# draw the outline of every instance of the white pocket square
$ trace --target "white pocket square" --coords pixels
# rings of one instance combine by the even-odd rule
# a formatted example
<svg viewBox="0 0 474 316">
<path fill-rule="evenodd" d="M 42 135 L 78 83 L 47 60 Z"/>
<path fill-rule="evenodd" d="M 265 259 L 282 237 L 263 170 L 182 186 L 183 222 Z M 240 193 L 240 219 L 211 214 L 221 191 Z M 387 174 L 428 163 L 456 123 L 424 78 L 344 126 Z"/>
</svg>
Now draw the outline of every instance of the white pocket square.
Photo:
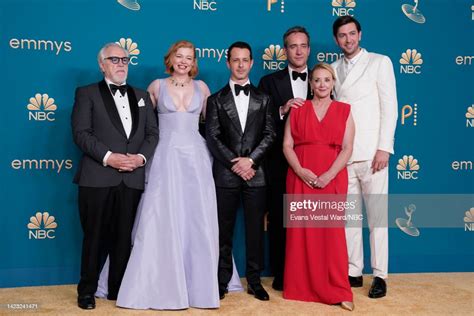
<svg viewBox="0 0 474 316">
<path fill-rule="evenodd" d="M 138 103 L 138 106 L 141 107 L 145 106 L 145 102 L 144 101 L 142 97 Z"/>
</svg>

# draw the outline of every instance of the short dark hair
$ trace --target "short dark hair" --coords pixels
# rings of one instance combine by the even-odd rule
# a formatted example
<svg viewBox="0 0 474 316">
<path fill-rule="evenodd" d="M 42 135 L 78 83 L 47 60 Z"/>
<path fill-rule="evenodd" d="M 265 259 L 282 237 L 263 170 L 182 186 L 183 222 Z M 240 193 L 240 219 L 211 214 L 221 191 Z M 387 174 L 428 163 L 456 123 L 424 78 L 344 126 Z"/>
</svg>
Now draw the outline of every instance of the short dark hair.
<svg viewBox="0 0 474 316">
<path fill-rule="evenodd" d="M 342 26 L 350 23 L 354 23 L 355 24 L 358 31 L 359 33 L 361 30 L 361 26 L 359 22 L 353 17 L 348 15 L 346 16 L 342 16 L 336 19 L 333 24 L 333 33 L 334 37 L 337 37 L 337 33 L 340 27 L 342 27 Z"/>
<path fill-rule="evenodd" d="M 231 55 L 231 50 L 234 48 L 248 49 L 250 53 L 250 57 L 251 61 L 253 59 L 252 54 L 252 50 L 250 45 L 246 42 L 240 41 L 239 41 L 232 43 L 229 47 L 227 53 L 227 60 L 230 61 Z"/>
<path fill-rule="evenodd" d="M 310 36 L 308 32 L 304 27 L 300 26 L 293 26 L 286 31 L 283 36 L 284 47 L 286 48 L 287 46 L 287 39 L 291 34 L 296 33 L 303 33 L 305 34 L 307 38 L 307 43 L 309 47 L 310 41 Z"/>
</svg>

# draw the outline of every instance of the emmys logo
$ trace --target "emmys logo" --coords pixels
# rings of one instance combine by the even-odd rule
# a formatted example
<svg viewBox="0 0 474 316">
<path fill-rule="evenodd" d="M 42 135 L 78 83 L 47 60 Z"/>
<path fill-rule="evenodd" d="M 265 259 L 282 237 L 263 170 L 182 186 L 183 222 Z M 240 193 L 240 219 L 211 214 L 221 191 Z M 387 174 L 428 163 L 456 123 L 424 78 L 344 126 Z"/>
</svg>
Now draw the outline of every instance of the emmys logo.
<svg viewBox="0 0 474 316">
<path fill-rule="evenodd" d="M 11 162 L 11 167 L 16 170 L 22 169 L 23 170 L 44 170 L 42 169 L 49 170 L 57 170 L 58 175 L 63 169 L 71 169 L 73 165 L 72 160 L 68 159 L 67 160 L 63 159 L 59 160 L 59 159 L 27 159 L 19 160 L 21 159 L 16 159 Z"/>
<path fill-rule="evenodd" d="M 471 14 L 471 19 L 474 20 L 474 5 L 472 5 L 471 8 L 472 14 L 471 12 L 472 16 Z"/>
<path fill-rule="evenodd" d="M 406 52 L 402 53 L 401 57 L 402 57 L 399 61 L 401 65 L 400 68 L 400 73 L 414 74 L 420 74 L 421 72 L 421 66 L 423 63 L 423 59 L 421 58 L 421 54 L 415 49 L 407 49 Z"/>
<path fill-rule="evenodd" d="M 472 165 L 473 165 L 472 161 L 453 161 L 451 165 L 452 169 L 456 171 L 472 170 Z"/>
<path fill-rule="evenodd" d="M 409 235 L 414 237 L 418 237 L 420 234 L 419 230 L 413 225 L 412 218 L 413 214 L 417 207 L 413 204 L 411 204 L 407 207 L 405 207 L 405 213 L 408 217 L 408 219 L 401 218 L 397 218 L 396 221 L 397 226 L 405 233 Z"/>
<path fill-rule="evenodd" d="M 135 11 L 141 10 L 140 9 L 140 5 L 137 0 L 117 0 L 117 2 L 128 9 Z"/>
<path fill-rule="evenodd" d="M 415 6 L 413 6 L 409 4 L 403 4 L 401 7 L 402 11 L 408 18 L 414 22 L 421 24 L 425 23 L 426 20 L 424 16 L 418 8 L 418 0 L 414 0 L 415 4 Z"/>
<path fill-rule="evenodd" d="M 194 10 L 207 11 L 217 11 L 217 3 L 216 1 L 202 0 L 194 0 L 193 3 L 193 8 Z"/>
<path fill-rule="evenodd" d="M 455 63 L 458 65 L 470 65 L 472 64 L 472 60 L 474 57 L 474 56 L 457 56 L 455 60 Z"/>
<path fill-rule="evenodd" d="M 54 115 L 58 105 L 54 104 L 55 101 L 54 98 L 50 98 L 47 94 L 43 94 L 37 93 L 35 96 L 29 99 L 29 103 L 27 106 L 29 113 L 28 117 L 31 122 L 31 120 L 40 121 L 52 121 L 56 120 Z"/>
<path fill-rule="evenodd" d="M 138 48 L 138 44 L 132 41 L 131 37 L 126 39 L 124 38 L 120 38 L 120 40 L 116 43 L 120 45 L 120 46 L 128 51 L 130 56 L 130 64 L 134 65 L 138 64 L 137 60 L 140 53 L 140 51 Z"/>
<path fill-rule="evenodd" d="M 417 105 L 416 103 L 412 105 L 414 106 L 408 105 L 404 105 L 401 110 L 401 124 L 404 125 L 405 125 L 405 120 L 413 116 L 413 126 L 416 126 L 417 124 Z"/>
<path fill-rule="evenodd" d="M 195 48 L 195 53 L 196 55 L 199 59 L 203 58 L 212 59 L 217 59 L 218 62 L 220 62 L 222 58 L 226 59 L 227 55 L 228 49 L 202 48 Z"/>
<path fill-rule="evenodd" d="M 350 16 L 354 16 L 354 9 L 356 6 L 356 1 L 354 0 L 332 0 L 332 7 L 333 5 L 332 14 L 334 16 L 345 16 L 349 15 Z"/>
<path fill-rule="evenodd" d="M 272 10 L 272 6 L 277 3 L 280 2 L 280 12 L 283 13 L 285 12 L 285 4 L 284 0 L 267 0 L 267 11 L 271 11 Z"/>
<path fill-rule="evenodd" d="M 472 106 L 468 107 L 467 111 L 465 115 L 466 119 L 466 127 L 474 127 L 474 103 Z"/>
<path fill-rule="evenodd" d="M 471 207 L 470 210 L 469 210 L 465 212 L 464 223 L 464 230 L 466 231 L 470 231 L 470 232 L 474 231 L 474 207 Z"/>
<path fill-rule="evenodd" d="M 418 165 L 418 160 L 416 159 L 411 155 L 405 155 L 400 159 L 399 160 L 396 169 L 398 170 L 397 177 L 397 179 L 409 180 L 414 179 L 414 180 L 418 179 L 418 171 L 420 168 L 419 163 Z"/>
<path fill-rule="evenodd" d="M 48 51 L 53 51 L 58 56 L 62 51 L 66 52 L 70 52 L 72 49 L 71 42 L 67 41 L 60 41 L 60 42 L 49 40 L 22 39 L 13 38 L 9 40 L 9 45 L 12 49 L 41 50 Z"/>
<path fill-rule="evenodd" d="M 323 53 L 325 52 L 319 52 L 316 56 L 317 61 L 319 62 L 332 63 L 336 61 L 344 56 L 344 53 L 335 53 L 329 52 Z"/>
<path fill-rule="evenodd" d="M 29 230 L 29 239 L 55 239 L 55 229 L 58 225 L 55 221 L 55 216 L 50 216 L 48 212 L 37 212 L 34 216 L 30 217 L 30 222 L 26 225 Z"/>
<path fill-rule="evenodd" d="M 263 61 L 264 59 L 263 65 L 263 69 L 276 70 L 280 70 L 284 68 L 285 66 L 285 62 L 287 59 L 284 49 L 279 46 L 281 45 L 275 45 L 271 44 L 268 48 L 265 48 L 264 53 L 262 56 Z"/>
</svg>

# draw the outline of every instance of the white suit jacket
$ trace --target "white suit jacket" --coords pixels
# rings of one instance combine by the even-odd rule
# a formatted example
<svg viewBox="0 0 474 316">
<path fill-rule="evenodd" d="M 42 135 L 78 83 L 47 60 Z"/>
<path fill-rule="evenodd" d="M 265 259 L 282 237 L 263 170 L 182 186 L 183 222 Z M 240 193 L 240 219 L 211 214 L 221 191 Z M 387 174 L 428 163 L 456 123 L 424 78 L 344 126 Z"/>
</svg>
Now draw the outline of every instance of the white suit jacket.
<svg viewBox="0 0 474 316">
<path fill-rule="evenodd" d="M 355 137 L 353 151 L 350 162 L 372 160 L 378 148 L 393 154 L 394 136 L 398 115 L 398 109 L 396 91 L 396 85 L 392 61 L 386 56 L 368 52 L 363 48 L 360 57 L 342 84 L 337 78 L 341 78 L 344 70 L 342 57 L 331 65 L 336 71 L 335 96 L 337 100 L 351 105 L 351 111 L 355 124 Z"/>
</svg>

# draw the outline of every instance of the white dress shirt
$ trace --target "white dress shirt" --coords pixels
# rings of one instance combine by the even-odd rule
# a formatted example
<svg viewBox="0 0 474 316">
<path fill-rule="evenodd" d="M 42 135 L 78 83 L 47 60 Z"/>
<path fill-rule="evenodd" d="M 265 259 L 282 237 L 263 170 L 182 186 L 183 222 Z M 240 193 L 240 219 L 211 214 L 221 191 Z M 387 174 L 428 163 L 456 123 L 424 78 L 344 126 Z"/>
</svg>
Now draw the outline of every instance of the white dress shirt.
<svg viewBox="0 0 474 316">
<path fill-rule="evenodd" d="M 246 124 L 249 105 L 250 93 L 247 95 L 242 91 L 241 90 L 238 96 L 236 96 L 235 91 L 235 85 L 236 83 L 232 80 L 230 78 L 229 83 L 230 87 L 233 95 L 239 119 L 241 125 L 242 131 L 245 131 L 245 128 Z M 246 84 L 250 84 L 250 83 L 249 79 L 241 86 L 245 86 Z"/>
<path fill-rule="evenodd" d="M 131 113 L 128 96 L 128 92 L 127 91 L 123 97 L 118 89 L 114 95 L 111 90 L 109 84 L 115 84 L 106 78 L 104 78 L 108 88 L 112 95 L 118 112 L 124 129 L 126 134 L 127 138 L 129 138 L 131 132 L 132 126 L 132 118 Z M 109 151 L 104 155 L 103 162 L 104 167 L 106 167 L 108 159 L 113 152 Z M 144 164 L 146 164 L 146 159 L 144 155 L 139 153 L 137 154 L 143 158 Z M 119 86 L 126 85 L 126 82 L 125 82 Z"/>
<path fill-rule="evenodd" d="M 353 58 L 349 59 L 345 57 L 344 57 L 342 65 L 343 65 L 343 74 L 344 78 L 340 78 L 341 85 L 342 84 L 349 73 L 360 58 L 361 54 L 364 49 L 361 48 L 360 50 Z"/>
<path fill-rule="evenodd" d="M 301 73 L 305 73 L 307 74 L 306 79 L 304 82 L 299 76 L 296 80 L 293 80 L 292 73 L 295 70 L 288 66 L 288 70 L 289 72 L 292 90 L 294 98 L 300 98 L 306 101 L 308 89 L 308 71 L 307 67 L 302 71 L 301 72 Z"/>
</svg>

